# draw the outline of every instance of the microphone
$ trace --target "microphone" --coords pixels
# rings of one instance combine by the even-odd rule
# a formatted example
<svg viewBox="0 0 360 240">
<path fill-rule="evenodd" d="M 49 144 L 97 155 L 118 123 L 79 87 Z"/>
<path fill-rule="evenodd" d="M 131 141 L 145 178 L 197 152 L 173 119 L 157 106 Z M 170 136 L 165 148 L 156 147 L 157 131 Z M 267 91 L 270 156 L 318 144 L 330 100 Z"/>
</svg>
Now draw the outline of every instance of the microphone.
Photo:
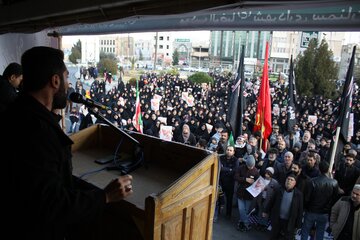
<svg viewBox="0 0 360 240">
<path fill-rule="evenodd" d="M 80 94 L 76 92 L 72 92 L 69 97 L 72 102 L 77 103 L 81 103 L 90 108 L 94 108 L 94 107 L 105 110 L 109 109 L 110 108 L 106 106 L 91 99 L 86 98 Z"/>
</svg>

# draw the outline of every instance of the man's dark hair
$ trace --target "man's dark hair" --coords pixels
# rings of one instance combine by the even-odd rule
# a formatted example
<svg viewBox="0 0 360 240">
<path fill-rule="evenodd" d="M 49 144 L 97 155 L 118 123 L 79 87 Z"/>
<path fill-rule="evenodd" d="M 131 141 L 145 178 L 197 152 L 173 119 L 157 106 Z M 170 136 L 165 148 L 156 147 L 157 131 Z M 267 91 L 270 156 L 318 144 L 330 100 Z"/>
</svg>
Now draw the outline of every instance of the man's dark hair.
<svg viewBox="0 0 360 240">
<path fill-rule="evenodd" d="M 293 165 L 297 165 L 300 169 L 302 168 L 302 164 L 300 162 L 297 161 L 292 163 Z"/>
<path fill-rule="evenodd" d="M 22 75 L 22 68 L 20 64 L 13 62 L 14 63 L 10 63 L 5 69 L 3 73 L 3 77 L 4 79 L 8 79 L 13 75 L 15 75 L 17 77 L 21 75 Z"/>
<path fill-rule="evenodd" d="M 227 129 L 223 129 L 221 132 L 221 133 L 225 133 L 229 134 L 229 131 Z"/>
<path fill-rule="evenodd" d="M 61 50 L 49 47 L 40 46 L 38 47 L 34 47 L 28 50 L 22 55 L 21 59 L 21 63 L 23 70 L 23 88 L 24 92 L 30 92 L 39 90 L 43 88 L 49 82 L 51 78 L 54 74 L 58 74 L 62 78 L 66 67 L 63 61 L 64 57 L 64 54 Z"/>
<path fill-rule="evenodd" d="M 205 139 L 201 138 L 200 138 L 198 142 L 198 144 L 202 147 L 206 148 L 207 144 L 207 141 Z"/>
</svg>

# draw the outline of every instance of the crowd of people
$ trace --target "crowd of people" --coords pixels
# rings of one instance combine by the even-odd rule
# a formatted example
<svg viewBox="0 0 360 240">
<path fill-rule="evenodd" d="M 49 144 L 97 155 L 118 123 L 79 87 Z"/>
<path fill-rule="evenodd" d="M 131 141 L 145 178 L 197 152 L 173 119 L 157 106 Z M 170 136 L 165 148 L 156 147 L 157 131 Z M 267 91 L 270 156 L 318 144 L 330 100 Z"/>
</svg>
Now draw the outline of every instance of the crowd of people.
<svg viewBox="0 0 360 240">
<path fill-rule="evenodd" d="M 266 230 L 271 222 L 271 239 L 293 239 L 297 229 L 301 229 L 301 239 L 307 239 L 310 234 L 315 235 L 315 239 L 322 239 L 328 224 L 335 239 L 360 239 L 360 233 L 360 117 L 360 98 L 359 91 L 356 87 L 352 97 L 353 129 L 353 136 L 347 140 L 342 151 L 336 156 L 334 167 L 330 165 L 331 145 L 334 121 L 336 117 L 335 109 L 339 107 L 340 99 L 326 99 L 321 96 L 309 97 L 297 95 L 296 106 L 296 116 L 297 122 L 292 130 L 287 128 L 287 107 L 288 103 L 287 88 L 285 82 L 271 82 L 272 110 L 272 133 L 267 141 L 269 145 L 266 152 L 261 150 L 261 133 L 253 132 L 256 110 L 256 102 L 260 84 L 259 79 L 246 79 L 244 93 L 246 104 L 241 136 L 234 136 L 234 145 L 229 140 L 232 131 L 227 116 L 234 76 L 210 73 L 214 80 L 214 84 L 195 84 L 178 76 L 168 75 L 160 76 L 155 73 L 147 73 L 140 76 L 139 83 L 140 99 L 144 134 L 161 137 L 161 126 L 171 126 L 172 130 L 171 140 L 219 153 L 221 167 L 219 185 L 223 192 L 224 201 L 219 198 L 215 212 L 214 223 L 225 204 L 225 216 L 231 217 L 234 204 L 238 209 L 240 218 L 237 229 L 241 231 L 248 231 L 253 228 L 260 231 Z M 120 77 L 117 85 L 107 91 L 105 80 L 98 77 L 92 82 L 88 97 L 108 107 L 106 110 L 100 110 L 105 117 L 119 127 L 127 130 L 134 131 L 133 117 L 135 113 L 136 89 L 130 82 L 124 83 Z M 76 122 L 80 130 L 100 121 L 92 116 L 84 105 L 73 105 L 68 97 L 73 92 L 78 92 L 85 97 L 87 93 L 79 79 L 73 88 L 70 82 L 66 88 L 68 95 L 66 111 L 70 115 L 71 125 L 70 132 L 76 132 Z M 267 185 L 258 195 L 254 196 L 247 189 L 261 178 Z M 250 222 L 250 214 L 257 216 L 256 225 Z M 328 173 L 330 167 L 333 169 L 330 178 Z M 158 104 L 154 104 L 154 98 L 159 99 Z"/>
<path fill-rule="evenodd" d="M 160 76 L 155 73 L 142 74 L 139 80 L 139 85 L 143 126 L 143 133 L 161 138 L 161 126 L 172 126 L 172 140 L 216 152 L 220 155 L 221 169 L 219 183 L 223 193 L 226 216 L 231 217 L 233 205 L 238 207 L 240 219 L 237 228 L 241 231 L 249 231 L 252 227 L 258 230 L 267 229 L 271 221 L 271 239 L 293 239 L 297 229 L 301 229 L 301 238 L 306 240 L 309 235 L 316 236 L 315 239 L 323 239 L 325 231 L 331 232 L 336 239 L 359 239 L 360 173 L 360 123 L 360 101 L 359 92 L 356 86 L 353 96 L 352 113 L 354 114 L 353 135 L 346 143 L 342 152 L 336 156 L 331 178 L 328 174 L 330 161 L 334 122 L 341 98 L 327 99 L 321 96 L 311 97 L 304 96 L 296 98 L 296 116 L 297 122 L 292 130 L 287 128 L 287 86 L 282 82 L 271 82 L 272 108 L 272 133 L 268 140 L 269 147 L 266 153 L 260 150 L 261 133 L 253 131 L 256 109 L 256 101 L 260 83 L 259 79 L 246 80 L 245 87 L 246 104 L 241 136 L 235 136 L 235 145 L 230 144 L 231 129 L 227 116 L 234 77 L 230 75 L 209 74 L 214 78 L 214 84 L 194 84 L 187 80 L 171 75 Z M 136 90 L 134 86 L 119 79 L 118 85 L 106 92 L 106 81 L 96 78 L 90 88 L 90 97 L 96 101 L 108 106 L 108 110 L 102 110 L 104 115 L 117 126 L 132 131 L 136 131 L 133 124 L 133 117 L 135 113 Z M 247 190 L 260 176 L 266 181 L 266 188 L 255 198 Z M 84 109 L 80 109 L 79 119 L 85 119 L 85 123 L 80 123 L 81 129 L 95 122 L 93 118 L 84 114 Z M 339 218 L 338 207 L 342 204 L 348 204 L 349 212 Z M 222 202 L 219 198 L 214 218 L 215 223 L 222 206 Z M 162 96 L 159 104 L 155 106 L 151 100 L 158 96 Z M 251 223 L 249 213 L 257 216 L 256 224 Z M 192 102 L 188 100 L 183 93 L 194 98 Z"/>
</svg>

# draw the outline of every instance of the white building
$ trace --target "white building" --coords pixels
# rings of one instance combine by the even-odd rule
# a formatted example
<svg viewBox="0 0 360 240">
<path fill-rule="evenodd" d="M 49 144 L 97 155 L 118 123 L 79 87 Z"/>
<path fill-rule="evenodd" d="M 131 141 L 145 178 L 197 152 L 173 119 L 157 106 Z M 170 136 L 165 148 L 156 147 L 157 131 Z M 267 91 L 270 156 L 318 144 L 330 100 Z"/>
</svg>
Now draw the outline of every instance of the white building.
<svg viewBox="0 0 360 240">
<path fill-rule="evenodd" d="M 97 36 L 82 36 L 81 39 L 81 64 L 86 64 L 84 65 L 93 64 L 99 62 L 100 58 L 100 54 L 99 37 Z"/>
<path fill-rule="evenodd" d="M 135 54 L 137 59 L 140 60 L 141 60 L 148 61 L 152 59 L 152 56 L 155 50 L 154 46 L 155 44 L 153 40 L 149 40 L 137 39 L 139 40 L 135 40 Z"/>
<path fill-rule="evenodd" d="M 154 46 L 155 50 L 154 55 L 155 58 L 155 53 L 157 54 L 156 59 L 156 64 L 159 65 L 171 65 L 172 62 L 173 46 L 172 44 L 174 40 L 171 32 L 158 32 L 154 37 L 155 42 Z"/>
<path fill-rule="evenodd" d="M 290 64 L 290 59 L 292 54 L 294 60 L 300 51 L 300 38 L 301 32 L 274 31 L 272 37 L 270 53 L 269 52 L 270 58 L 270 68 L 272 72 L 288 72 Z"/>
</svg>

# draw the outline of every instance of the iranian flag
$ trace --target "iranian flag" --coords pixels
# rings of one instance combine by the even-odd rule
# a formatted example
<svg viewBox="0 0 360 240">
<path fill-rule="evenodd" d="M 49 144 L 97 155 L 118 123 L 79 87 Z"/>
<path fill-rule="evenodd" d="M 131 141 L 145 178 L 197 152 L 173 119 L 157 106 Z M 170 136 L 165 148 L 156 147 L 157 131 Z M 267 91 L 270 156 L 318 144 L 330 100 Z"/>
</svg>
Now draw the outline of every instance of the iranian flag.
<svg viewBox="0 0 360 240">
<path fill-rule="evenodd" d="M 133 117 L 133 124 L 135 128 L 138 132 L 143 133 L 143 125 L 141 113 L 141 109 L 139 93 L 139 86 L 138 81 L 137 79 L 136 96 L 135 114 Z"/>
</svg>

